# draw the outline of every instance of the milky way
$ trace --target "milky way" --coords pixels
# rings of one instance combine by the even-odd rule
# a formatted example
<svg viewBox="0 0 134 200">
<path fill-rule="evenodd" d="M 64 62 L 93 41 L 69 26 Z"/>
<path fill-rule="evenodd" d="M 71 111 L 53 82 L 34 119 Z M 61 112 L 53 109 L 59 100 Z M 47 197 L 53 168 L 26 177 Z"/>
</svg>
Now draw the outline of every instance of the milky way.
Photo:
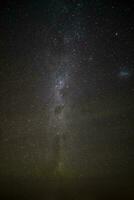
<svg viewBox="0 0 134 200">
<path fill-rule="evenodd" d="M 94 187 L 93 182 L 96 184 L 96 188 L 104 182 L 108 185 L 110 181 L 113 184 L 107 187 L 112 188 L 114 184 L 126 188 L 126 184 L 132 182 L 134 163 L 134 136 L 133 132 L 134 126 L 134 103 L 134 39 L 133 3 L 121 3 L 117 1 L 94 0 L 61 0 L 37 1 L 33 0 L 29 2 L 6 1 L 1 4 L 0 13 L 0 24 L 1 22 L 0 41 L 0 100 L 0 186 L 6 188 L 5 191 L 11 191 L 10 186 L 19 183 L 28 188 L 26 185 L 31 181 L 30 188 L 36 188 L 38 182 L 43 190 L 45 186 L 50 184 L 55 191 L 61 186 L 63 182 L 70 185 L 74 190 L 83 187 L 88 189 Z M 67 199 L 77 199 L 77 197 Z M 52 197 L 47 199 L 56 199 Z"/>
<path fill-rule="evenodd" d="M 64 142 L 65 142 L 63 138 L 64 138 L 64 134 L 66 134 L 66 122 L 65 109 L 67 105 L 67 103 L 65 100 L 66 97 L 65 90 L 68 89 L 68 76 L 66 72 L 62 72 L 62 74 L 60 73 L 56 74 L 53 87 L 52 90 L 53 94 L 52 95 L 52 102 L 50 105 L 50 113 L 49 118 L 50 122 L 49 125 L 50 126 L 49 128 L 53 127 L 54 129 L 52 134 L 53 134 L 59 138 L 57 138 L 58 142 L 57 141 L 58 149 L 58 155 L 59 153 L 57 160 L 58 158 L 57 165 L 59 165 L 54 167 L 56 168 L 61 168 L 61 167 L 63 164 L 63 158 L 62 151 L 64 151 Z M 52 149 L 53 147 L 51 146 L 50 148 Z"/>
</svg>

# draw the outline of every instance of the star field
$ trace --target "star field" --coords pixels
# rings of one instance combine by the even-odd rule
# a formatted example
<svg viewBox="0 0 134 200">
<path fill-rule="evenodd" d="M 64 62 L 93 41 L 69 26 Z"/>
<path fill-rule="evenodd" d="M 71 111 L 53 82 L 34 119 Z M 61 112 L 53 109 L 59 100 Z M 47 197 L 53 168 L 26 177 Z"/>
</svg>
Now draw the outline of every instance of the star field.
<svg viewBox="0 0 134 200">
<path fill-rule="evenodd" d="M 119 188 L 121 184 L 125 187 L 131 183 L 134 175 L 133 171 L 134 163 L 133 159 L 134 155 L 134 137 L 133 133 L 134 127 L 133 122 L 134 118 L 133 114 L 134 108 L 133 102 L 134 98 L 134 39 L 133 2 L 125 2 L 98 0 L 61 0 L 37 1 L 31 0 L 27 2 L 7 1 L 1 3 L 0 14 L 0 22 L 1 26 L 0 37 L 0 131 L 0 181 L 0 185 L 11 193 L 10 185 L 16 181 L 20 184 L 23 182 L 25 189 L 27 180 L 38 180 L 42 189 L 49 182 L 50 186 L 54 189 L 61 186 L 59 182 L 62 178 L 63 184 L 70 179 L 69 187 L 73 187 L 73 183 L 80 188 L 84 184 L 91 188 L 97 188 L 104 181 L 111 191 L 116 187 L 109 184 L 117 182 Z M 35 182 L 29 186 L 35 188 L 36 186 Z M 91 180 L 96 184 L 92 185 Z M 54 180 L 53 185 L 50 180 Z"/>
</svg>

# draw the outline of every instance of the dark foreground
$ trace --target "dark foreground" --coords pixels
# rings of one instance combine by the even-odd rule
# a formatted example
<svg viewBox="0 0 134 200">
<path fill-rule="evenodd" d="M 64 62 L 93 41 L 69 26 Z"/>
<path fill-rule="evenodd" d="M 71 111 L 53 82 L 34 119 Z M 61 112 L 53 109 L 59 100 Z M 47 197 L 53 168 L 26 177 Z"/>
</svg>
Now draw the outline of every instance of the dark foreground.
<svg viewBox="0 0 134 200">
<path fill-rule="evenodd" d="M 48 200 L 55 200 L 59 199 L 72 200 L 85 200 L 89 199 L 92 200 L 97 199 L 95 200 L 102 199 L 134 199 L 134 193 L 133 188 L 134 185 L 128 180 L 114 180 L 110 181 L 106 180 L 96 180 L 90 179 L 90 180 L 82 178 L 77 179 L 77 180 L 72 178 L 68 180 L 66 178 L 66 181 L 61 177 L 58 178 L 45 180 L 44 181 L 34 180 L 26 180 L 2 181 L 1 179 L 1 188 L 0 199 L 26 199 L 30 200 L 34 199 L 43 200 L 43 199 Z"/>
</svg>

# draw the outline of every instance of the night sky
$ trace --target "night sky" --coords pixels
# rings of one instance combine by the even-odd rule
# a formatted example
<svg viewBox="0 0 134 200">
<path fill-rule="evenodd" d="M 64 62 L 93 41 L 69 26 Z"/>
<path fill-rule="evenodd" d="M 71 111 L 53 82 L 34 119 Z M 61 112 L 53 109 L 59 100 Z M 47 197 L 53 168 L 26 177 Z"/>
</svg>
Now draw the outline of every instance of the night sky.
<svg viewBox="0 0 134 200">
<path fill-rule="evenodd" d="M 84 183 L 86 188 L 91 187 L 96 191 L 98 187 L 104 183 L 109 186 L 111 191 L 115 189 L 115 182 L 117 187 L 131 189 L 134 176 L 134 87 L 134 22 L 133 17 L 134 5 L 134 1 L 124 1 L 88 0 L 37 0 L 39 1 L 32 0 L 27 2 L 15 1 L 3 1 L 0 6 L 0 186 L 6 188 L 5 190 L 12 193 L 11 184 L 16 192 L 16 185 L 20 185 L 23 189 L 28 187 L 35 188 L 39 184 L 42 189 L 49 183 L 51 188 L 60 188 L 60 181 L 71 188 L 71 184 L 81 188 Z"/>
</svg>

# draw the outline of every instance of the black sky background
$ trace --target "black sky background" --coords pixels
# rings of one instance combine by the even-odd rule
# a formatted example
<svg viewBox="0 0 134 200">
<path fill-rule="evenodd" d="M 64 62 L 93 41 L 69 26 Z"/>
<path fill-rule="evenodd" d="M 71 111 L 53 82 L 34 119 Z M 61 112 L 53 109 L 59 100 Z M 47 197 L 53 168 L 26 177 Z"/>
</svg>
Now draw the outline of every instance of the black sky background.
<svg viewBox="0 0 134 200">
<path fill-rule="evenodd" d="M 134 107 L 133 103 L 134 97 L 134 38 L 134 26 L 133 13 L 134 5 L 133 1 L 118 1 L 90 0 L 92 1 L 82 0 L 36 1 L 32 0 L 27 2 L 11 1 L 3 1 L 0 6 L 0 172 L 1 180 L 6 180 L 5 187 L 15 179 L 20 182 L 24 179 L 33 179 L 38 177 L 40 181 L 44 180 L 46 176 L 57 177 L 62 175 L 65 180 L 71 174 L 81 179 L 83 177 L 87 179 L 93 178 L 98 183 L 98 179 L 105 180 L 123 180 L 124 185 L 132 181 L 134 174 L 133 170 L 134 164 L 133 158 L 134 156 L 133 115 Z M 57 125 L 53 118 L 57 118 L 51 111 L 55 107 L 54 94 L 54 87 L 59 80 L 66 82 L 67 76 L 67 82 L 60 94 L 64 97 L 64 104 L 63 113 L 66 112 L 66 118 L 61 119 L 67 124 L 67 129 L 62 125 Z M 57 172 L 60 148 L 58 136 L 58 129 L 63 131 L 65 135 L 63 149 L 65 159 L 63 159 L 65 165 L 61 171 Z M 49 152 L 52 152 L 49 159 Z"/>
</svg>

